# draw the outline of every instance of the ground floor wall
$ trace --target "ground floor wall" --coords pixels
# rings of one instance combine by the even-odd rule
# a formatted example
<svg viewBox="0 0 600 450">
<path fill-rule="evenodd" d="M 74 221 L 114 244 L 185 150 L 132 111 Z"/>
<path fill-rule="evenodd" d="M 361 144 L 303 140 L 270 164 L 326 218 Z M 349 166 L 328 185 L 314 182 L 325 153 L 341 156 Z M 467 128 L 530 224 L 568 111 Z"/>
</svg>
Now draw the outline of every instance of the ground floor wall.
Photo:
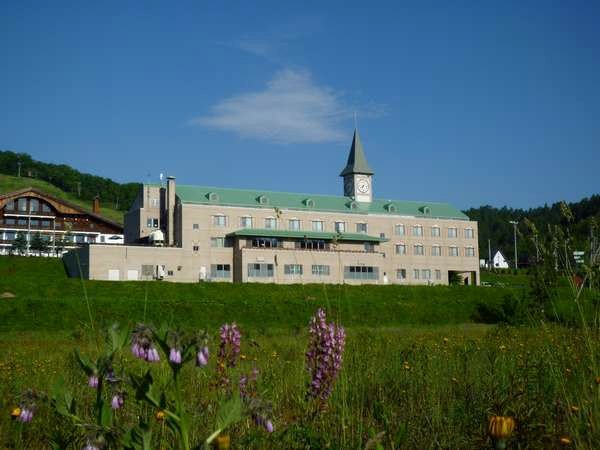
<svg viewBox="0 0 600 450">
<path fill-rule="evenodd" d="M 69 274 L 97 280 L 133 281 L 158 279 L 179 282 L 219 281 L 226 282 L 384 284 L 447 284 L 453 279 L 468 284 L 479 284 L 479 269 L 476 262 L 459 258 L 441 258 L 437 260 L 408 258 L 400 263 L 379 252 L 355 252 L 238 248 L 216 248 L 206 252 L 200 252 L 176 247 L 118 246 L 95 244 L 71 251 L 63 257 Z"/>
</svg>

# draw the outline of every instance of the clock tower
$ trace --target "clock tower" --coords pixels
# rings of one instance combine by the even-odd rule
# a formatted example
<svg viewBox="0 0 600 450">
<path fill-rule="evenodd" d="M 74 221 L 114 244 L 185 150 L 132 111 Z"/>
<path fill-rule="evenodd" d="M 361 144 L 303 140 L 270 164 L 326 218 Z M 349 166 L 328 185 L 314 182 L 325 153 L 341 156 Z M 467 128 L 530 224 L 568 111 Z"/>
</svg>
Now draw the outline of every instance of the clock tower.
<svg viewBox="0 0 600 450">
<path fill-rule="evenodd" d="M 367 162 L 357 129 L 355 129 L 353 139 L 346 166 L 340 174 L 344 181 L 344 196 L 350 197 L 359 202 L 372 202 L 372 180 L 373 172 Z"/>
</svg>

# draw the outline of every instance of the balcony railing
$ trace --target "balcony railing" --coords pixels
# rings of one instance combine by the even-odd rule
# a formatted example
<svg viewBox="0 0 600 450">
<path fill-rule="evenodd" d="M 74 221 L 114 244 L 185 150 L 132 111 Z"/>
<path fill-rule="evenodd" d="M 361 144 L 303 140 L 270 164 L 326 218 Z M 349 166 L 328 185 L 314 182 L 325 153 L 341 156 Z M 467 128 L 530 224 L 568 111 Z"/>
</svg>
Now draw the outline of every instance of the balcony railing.
<svg viewBox="0 0 600 450">
<path fill-rule="evenodd" d="M 380 252 L 372 250 L 360 250 L 338 249 L 334 248 L 318 249 L 298 248 L 276 247 L 256 247 L 247 245 L 241 247 L 242 249 L 255 250 L 292 251 L 310 252 L 327 253 L 344 253 L 363 254 L 384 255 L 384 252 Z"/>
</svg>

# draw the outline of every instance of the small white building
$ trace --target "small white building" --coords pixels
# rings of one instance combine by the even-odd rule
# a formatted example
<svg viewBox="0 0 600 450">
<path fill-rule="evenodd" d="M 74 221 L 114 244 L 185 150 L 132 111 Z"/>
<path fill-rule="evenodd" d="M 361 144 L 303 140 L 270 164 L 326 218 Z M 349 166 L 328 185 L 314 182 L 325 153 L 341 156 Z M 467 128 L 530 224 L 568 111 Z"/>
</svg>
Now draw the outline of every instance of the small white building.
<svg viewBox="0 0 600 450">
<path fill-rule="evenodd" d="M 500 250 L 498 250 L 495 254 L 493 258 L 493 268 L 496 268 L 505 269 L 509 268 L 509 265 L 506 259 Z"/>
</svg>

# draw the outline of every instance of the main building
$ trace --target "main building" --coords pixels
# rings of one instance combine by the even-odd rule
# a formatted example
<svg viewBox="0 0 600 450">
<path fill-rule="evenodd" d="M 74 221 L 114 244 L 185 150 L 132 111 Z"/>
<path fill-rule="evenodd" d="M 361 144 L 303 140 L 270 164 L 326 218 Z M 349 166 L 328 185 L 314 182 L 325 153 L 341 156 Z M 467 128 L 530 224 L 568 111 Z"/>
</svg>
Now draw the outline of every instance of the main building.
<svg viewBox="0 0 600 450">
<path fill-rule="evenodd" d="M 477 224 L 453 206 L 443 203 L 385 200 L 373 198 L 373 172 L 368 163 L 357 131 L 355 131 L 347 162 L 342 172 L 344 196 L 336 196 L 177 185 L 174 177 L 168 177 L 166 185 L 144 184 L 125 218 L 125 246 L 116 247 L 94 244 L 70 253 L 65 260 L 73 275 L 81 273 L 88 278 L 117 280 L 160 279 L 191 282 L 204 281 L 292 283 L 365 283 L 448 284 L 453 277 L 469 284 L 479 284 Z"/>
</svg>

